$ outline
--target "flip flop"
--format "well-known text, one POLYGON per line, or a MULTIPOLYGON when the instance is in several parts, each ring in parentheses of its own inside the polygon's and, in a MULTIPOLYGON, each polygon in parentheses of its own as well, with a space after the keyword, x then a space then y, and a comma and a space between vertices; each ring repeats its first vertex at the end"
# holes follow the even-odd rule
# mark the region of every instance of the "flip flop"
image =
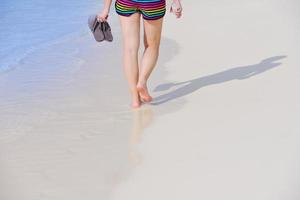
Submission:
POLYGON ((88 21, 88 25, 93 34, 94 37, 97 42, 101 42, 101 41, 105 40, 104 32, 103 31, 101 27, 102 23, 97 20, 97 15, 91 15, 90 17, 89 15, 88 21))
POLYGON ((113 36, 111 30, 111 28, 108 22, 107 21, 103 21, 105 22, 102 22, 101 27, 104 34, 105 40, 109 41, 109 42, 113 41, 113 36))

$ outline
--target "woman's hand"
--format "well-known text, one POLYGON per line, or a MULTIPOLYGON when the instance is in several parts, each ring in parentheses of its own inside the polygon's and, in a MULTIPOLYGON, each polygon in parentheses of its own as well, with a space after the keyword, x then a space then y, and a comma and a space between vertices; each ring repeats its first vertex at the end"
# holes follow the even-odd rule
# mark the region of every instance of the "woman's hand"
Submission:
POLYGON ((180 18, 182 15, 182 8, 180 0, 173 0, 173 3, 171 5, 170 12, 172 12, 177 16, 175 17, 180 18))
POLYGON ((109 12, 109 10, 104 8, 101 13, 97 15, 97 20, 102 22, 107 20, 109 12))

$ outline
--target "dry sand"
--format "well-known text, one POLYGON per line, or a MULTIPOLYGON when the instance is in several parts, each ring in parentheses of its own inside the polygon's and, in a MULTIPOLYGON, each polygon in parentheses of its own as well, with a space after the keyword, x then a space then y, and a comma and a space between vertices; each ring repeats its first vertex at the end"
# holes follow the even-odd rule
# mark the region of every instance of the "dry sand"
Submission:
POLYGON ((183 2, 184 9, 183 18, 177 21, 173 15, 168 14, 165 19, 160 57, 149 83, 150 90, 155 98, 151 105, 143 105, 142 109, 130 110, 130 100, 121 65, 121 37, 116 14, 111 15, 115 39, 113 43, 96 44, 88 31, 78 39, 63 40, 43 49, 23 61, 22 66, 0 76, 0 128, 0 200, 66 200, 70 199, 131 200, 201 199, 218 200, 300 200, 300 134, 299 120, 300 116, 299 67, 300 4, 298 0, 204 1, 189 0, 183 2))

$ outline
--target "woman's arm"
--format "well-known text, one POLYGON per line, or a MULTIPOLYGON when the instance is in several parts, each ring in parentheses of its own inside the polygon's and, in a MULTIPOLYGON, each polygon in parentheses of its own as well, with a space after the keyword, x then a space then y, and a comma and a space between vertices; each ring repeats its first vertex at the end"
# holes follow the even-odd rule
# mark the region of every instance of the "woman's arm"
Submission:
POLYGON ((104 5, 102 11, 101 11, 99 15, 98 13, 97 19, 100 21, 106 21, 108 17, 109 11, 110 13, 110 9, 112 2, 112 0, 104 0, 104 5))

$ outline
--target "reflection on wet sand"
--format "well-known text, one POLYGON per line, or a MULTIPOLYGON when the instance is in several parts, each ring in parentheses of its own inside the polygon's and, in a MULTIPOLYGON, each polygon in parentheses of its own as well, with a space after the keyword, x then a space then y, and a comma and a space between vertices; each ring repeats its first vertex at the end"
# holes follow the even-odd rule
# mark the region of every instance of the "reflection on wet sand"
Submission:
POLYGON ((138 145, 141 141, 144 130, 152 123, 154 115, 153 114, 153 110, 150 105, 149 107, 147 105, 142 108, 138 109, 132 111, 132 125, 131 132, 129 138, 129 155, 128 153, 130 163, 134 166, 136 166, 142 163, 143 158, 141 154, 138 149, 138 145))

